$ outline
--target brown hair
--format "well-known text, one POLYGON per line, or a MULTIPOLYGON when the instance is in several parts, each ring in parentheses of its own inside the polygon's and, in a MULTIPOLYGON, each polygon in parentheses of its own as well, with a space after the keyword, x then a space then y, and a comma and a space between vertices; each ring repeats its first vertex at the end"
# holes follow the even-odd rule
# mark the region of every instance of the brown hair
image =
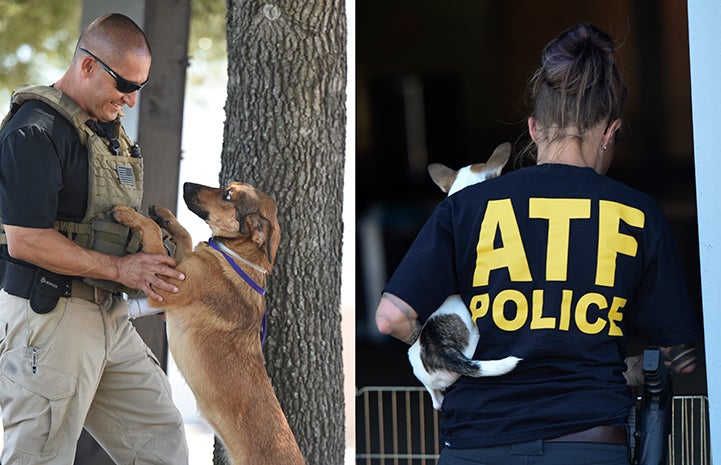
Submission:
MULTIPOLYGON (((628 89, 616 60, 616 45, 609 35, 591 24, 580 24, 563 32, 544 47, 541 57, 541 65, 532 76, 529 83, 529 90, 533 106, 532 116, 536 119, 542 132, 541 137, 550 137, 554 139, 569 137, 581 137, 585 131, 603 122, 609 123, 615 119, 621 118, 628 89), (577 129, 577 133, 566 131, 570 129, 577 129)), ((534 147, 528 147, 532 152, 534 147)))

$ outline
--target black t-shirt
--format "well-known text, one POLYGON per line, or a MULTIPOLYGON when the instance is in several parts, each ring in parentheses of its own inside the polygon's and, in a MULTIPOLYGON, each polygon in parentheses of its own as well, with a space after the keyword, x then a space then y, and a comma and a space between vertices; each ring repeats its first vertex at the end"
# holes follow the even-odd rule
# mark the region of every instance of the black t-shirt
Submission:
POLYGON ((428 220, 384 290, 400 297, 418 312, 423 322, 450 294, 460 294, 481 331, 474 359, 496 359, 512 355, 523 358, 515 370, 501 377, 463 378, 448 389, 443 406, 442 441, 446 447, 468 448, 513 443, 558 436, 600 425, 623 423, 633 400, 624 380, 627 324, 632 325, 648 338, 648 344, 673 345, 694 341, 699 333, 675 241, 662 210, 651 198, 588 168, 551 164, 525 168, 469 187, 445 199, 428 220))
MULTIPOLYGON (((0 217, 4 224, 34 228, 52 228, 56 220, 80 222, 84 216, 87 207, 88 187, 88 172, 87 149, 82 145, 76 130, 70 122, 47 104, 36 100, 31 100, 24 104, 0 132, 0 217)), ((2 246, 1 255, 7 258, 6 246, 2 246)))

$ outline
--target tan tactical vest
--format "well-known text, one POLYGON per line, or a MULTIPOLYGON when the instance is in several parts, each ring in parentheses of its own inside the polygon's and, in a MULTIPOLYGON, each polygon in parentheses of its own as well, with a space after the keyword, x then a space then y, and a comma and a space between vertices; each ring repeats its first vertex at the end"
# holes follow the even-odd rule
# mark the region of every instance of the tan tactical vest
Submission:
MULTIPOLYGON (((49 105, 71 122, 76 129, 82 143, 88 150, 88 194, 87 209, 83 219, 80 223, 56 221, 54 227, 82 247, 118 256, 139 251, 140 242, 136 234, 130 234, 129 228, 119 224, 108 218, 107 213, 115 204, 125 204, 139 210, 142 201, 143 185, 143 167, 142 158, 132 156, 132 150, 135 144, 125 132, 118 118, 113 124, 114 134, 120 145, 116 156, 111 149, 109 140, 96 134, 85 124, 91 117, 70 98, 60 90, 45 86, 25 86, 13 91, 11 102, 11 110, 1 124, 0 128, 4 126, 24 103, 30 100, 39 100, 49 105)), ((85 279, 91 284, 115 291, 124 289, 115 283, 85 279)), ((0 237, 0 243, 5 245, 6 239, 4 232, 0 237)))

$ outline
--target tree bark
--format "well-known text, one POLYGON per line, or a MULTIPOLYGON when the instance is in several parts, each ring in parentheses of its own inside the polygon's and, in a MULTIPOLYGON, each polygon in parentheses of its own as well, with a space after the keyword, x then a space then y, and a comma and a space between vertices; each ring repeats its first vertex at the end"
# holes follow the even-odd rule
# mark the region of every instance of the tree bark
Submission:
POLYGON ((281 242, 266 297, 268 313, 268 337, 264 351, 267 369, 277 395, 308 464, 342 465, 345 450, 342 348, 340 322, 340 305, 343 180, 346 113, 346 20, 344 0, 264 1, 228 0, 227 33, 228 63, 228 93, 220 185, 236 180, 250 183, 271 195, 278 204, 281 230, 281 242))

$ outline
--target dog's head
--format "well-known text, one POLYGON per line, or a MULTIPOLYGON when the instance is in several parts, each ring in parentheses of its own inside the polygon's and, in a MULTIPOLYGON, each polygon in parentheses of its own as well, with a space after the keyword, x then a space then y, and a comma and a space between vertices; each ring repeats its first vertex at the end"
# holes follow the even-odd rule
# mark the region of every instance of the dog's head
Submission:
POLYGON ((500 175, 510 156, 511 150, 511 143, 503 143, 497 147, 487 162, 474 164, 464 167, 457 171, 451 169, 440 163, 435 163, 428 166, 429 173, 434 182, 440 187, 442 191, 448 193, 449 196, 462 189, 469 186, 500 175))
POLYGON ((251 185, 239 182, 233 182, 222 188, 213 188, 191 183, 184 183, 184 200, 189 209, 209 224, 214 238, 241 239, 243 243, 252 243, 262 252, 268 261, 268 271, 273 263, 280 240, 280 230, 277 217, 277 206, 271 197, 251 185))

